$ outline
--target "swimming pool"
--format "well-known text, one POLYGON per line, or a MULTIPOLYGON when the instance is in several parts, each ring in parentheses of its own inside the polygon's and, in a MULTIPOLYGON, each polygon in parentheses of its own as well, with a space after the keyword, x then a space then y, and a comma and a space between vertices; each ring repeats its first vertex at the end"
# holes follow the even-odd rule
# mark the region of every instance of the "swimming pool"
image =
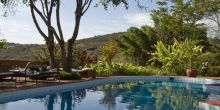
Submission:
MULTIPOLYGON (((52 91, 44 95, 38 96, 35 94, 32 95, 23 99, 16 100, 4 102, 0 104, 0 110, 198 110, 199 101, 208 99, 209 100, 220 100, 220 95, 210 92, 204 91, 204 84, 185 82, 177 81, 165 79, 164 78, 160 79, 156 79, 146 80, 131 80, 127 79, 127 81, 117 80, 111 81, 107 79, 103 81, 107 83, 92 84, 93 86, 84 85, 84 87, 66 91, 52 91)), ((92 82, 88 83, 91 84, 92 82)))

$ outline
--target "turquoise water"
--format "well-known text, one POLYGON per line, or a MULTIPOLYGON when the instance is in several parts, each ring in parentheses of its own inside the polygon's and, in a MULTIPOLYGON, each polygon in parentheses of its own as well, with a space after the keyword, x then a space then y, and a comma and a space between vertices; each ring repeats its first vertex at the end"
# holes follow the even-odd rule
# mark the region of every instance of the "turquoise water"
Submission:
POLYGON ((109 84, 91 88, 54 94, 49 94, 45 96, 33 98, 29 98, 17 101, 0 104, 0 110, 198 110, 198 102, 201 100, 208 99, 211 94, 203 92, 202 85, 198 84, 194 84, 167 82, 126 82, 122 83, 109 84))

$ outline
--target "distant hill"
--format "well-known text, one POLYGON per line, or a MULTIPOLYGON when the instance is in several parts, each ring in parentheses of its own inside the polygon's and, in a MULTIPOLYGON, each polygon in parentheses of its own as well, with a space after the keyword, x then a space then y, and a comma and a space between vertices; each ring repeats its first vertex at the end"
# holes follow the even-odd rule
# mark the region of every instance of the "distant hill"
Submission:
MULTIPOLYGON (((33 60, 33 54, 39 53, 42 45, 38 44, 20 44, 10 43, 9 45, 8 43, 7 49, 1 50, 0 53, 0 60, 4 60, 2 59, 9 60, 33 60)), ((103 35, 96 36, 89 38, 88 38, 77 40, 77 44, 84 49, 88 51, 97 53, 97 47, 106 43, 110 40, 113 39, 117 38, 120 35, 124 33, 122 32, 118 32, 120 33, 115 33, 103 35)))
POLYGON ((93 37, 79 40, 77 40, 77 44, 81 46, 79 47, 83 47, 82 48, 87 50, 90 51, 97 49, 97 47, 99 47, 101 45, 106 44, 109 40, 113 40, 122 34, 124 33, 122 32, 118 32, 120 33, 115 33, 103 35, 93 37))

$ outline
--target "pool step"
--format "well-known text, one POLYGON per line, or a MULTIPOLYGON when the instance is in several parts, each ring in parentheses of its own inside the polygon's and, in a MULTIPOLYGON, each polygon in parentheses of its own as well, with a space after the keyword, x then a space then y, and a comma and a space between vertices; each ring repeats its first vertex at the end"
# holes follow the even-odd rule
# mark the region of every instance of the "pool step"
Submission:
POLYGON ((212 101, 206 100, 208 101, 203 101, 199 102, 199 110, 220 110, 220 101, 212 101))

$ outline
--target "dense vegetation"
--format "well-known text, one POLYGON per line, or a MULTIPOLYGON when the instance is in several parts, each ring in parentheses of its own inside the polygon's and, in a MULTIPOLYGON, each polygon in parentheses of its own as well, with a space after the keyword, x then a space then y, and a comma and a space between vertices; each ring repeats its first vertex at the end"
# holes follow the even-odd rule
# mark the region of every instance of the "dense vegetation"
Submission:
MULTIPOLYGON (((157 8, 150 11, 154 26, 145 25, 140 28, 136 27, 131 27, 125 32, 117 33, 85 39, 79 40, 73 43, 75 45, 71 45, 72 41, 67 43, 63 42, 63 41, 53 45, 53 57, 58 65, 62 67, 64 63, 64 59, 68 56, 63 56, 64 53, 67 47, 71 53, 71 62, 69 66, 76 68, 90 67, 95 69, 98 75, 104 76, 113 75, 185 75, 186 69, 197 69, 200 73, 200 75, 215 76, 220 76, 219 65, 220 67, 220 42, 219 38, 220 28, 219 22, 220 14, 220 4, 219 0, 205 1, 193 1, 171 0, 165 1, 157 1, 157 8), (209 19, 213 20, 216 24, 214 36, 210 35, 210 27, 200 21, 209 19), (203 70, 208 67, 208 70, 203 70), (64 45, 68 43, 68 46, 64 45)), ((3 50, 1 53, 1 59, 6 59, 6 57, 23 59, 15 56, 19 56, 19 52, 24 53, 20 55, 27 59, 32 59, 40 61, 51 61, 51 53, 49 48, 50 44, 42 45, 29 45, 27 46, 29 50, 22 49, 22 45, 12 44, 8 44, 8 49, 3 50), (15 51, 20 51, 13 57, 15 51), (14 47, 9 45, 18 45, 14 47)), ((61 72, 64 74, 60 77, 64 78, 71 75, 65 72, 61 72)), ((101 4, 107 8, 109 2, 101 4)), ((121 1, 115 3, 120 5, 121 1)))

